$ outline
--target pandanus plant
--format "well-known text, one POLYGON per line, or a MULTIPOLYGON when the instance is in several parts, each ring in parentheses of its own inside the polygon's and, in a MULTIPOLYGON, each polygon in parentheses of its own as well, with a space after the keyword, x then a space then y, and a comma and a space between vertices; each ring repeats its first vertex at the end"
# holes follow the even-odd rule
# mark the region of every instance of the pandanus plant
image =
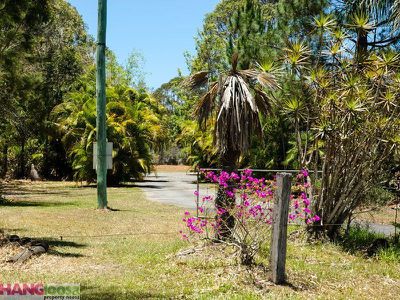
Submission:
MULTIPOLYGON (((214 122, 214 143, 218 149, 220 166, 226 171, 234 171, 237 167, 240 156, 249 149, 252 136, 262 134, 262 128, 260 120, 260 114, 267 114, 270 110, 271 102, 273 98, 272 92, 279 87, 277 80, 278 69, 271 63, 257 64, 255 68, 244 70, 238 69, 238 54, 233 54, 232 59, 231 69, 214 79, 209 71, 198 72, 189 77, 185 83, 192 89, 201 89, 206 91, 201 97, 195 109, 194 113, 197 118, 201 129, 206 130, 207 119, 214 122)), ((235 219, 227 213, 221 217, 223 223, 220 228, 219 238, 225 238, 229 236, 235 219)), ((227 198, 224 191, 219 191, 215 204, 217 208, 226 208, 235 203, 234 198, 227 198)))

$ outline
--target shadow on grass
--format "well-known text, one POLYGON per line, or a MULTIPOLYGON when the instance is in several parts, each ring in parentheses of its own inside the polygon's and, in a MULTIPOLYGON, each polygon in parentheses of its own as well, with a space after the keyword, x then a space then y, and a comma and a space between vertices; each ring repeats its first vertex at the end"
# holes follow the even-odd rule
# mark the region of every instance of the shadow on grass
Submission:
POLYGON ((388 237, 382 234, 371 232, 368 228, 359 226, 353 226, 350 230, 340 243, 341 247, 346 251, 352 254, 362 254, 367 257, 371 257, 376 256, 379 258, 388 258, 400 261, 400 241, 398 237, 388 237))
POLYGON ((57 206, 55 207, 64 206, 77 206, 77 203, 73 202, 52 202, 42 201, 44 202, 36 201, 15 200, 12 201, 8 200, 0 200, 0 206, 7 207, 52 207, 57 206))
POLYGON ((70 195, 71 191, 66 191, 54 190, 46 189, 42 187, 35 186, 35 184, 29 184, 16 181, 8 184, 3 187, 2 191, 3 195, 7 196, 8 194, 9 196, 16 195, 64 195, 62 196, 70 195))
POLYGON ((148 184, 142 184, 144 185, 140 184, 142 185, 136 185, 133 187, 144 188, 158 189, 162 189, 166 187, 160 186, 159 186, 148 184))
POLYGON ((70 257, 77 258, 84 257, 84 255, 77 253, 60 252, 60 251, 50 249, 47 253, 51 255, 62 257, 70 257))
POLYGON ((169 180, 155 179, 146 179, 142 181, 137 181, 134 183, 140 182, 138 183, 152 182, 159 183, 163 183, 170 182, 169 180))
POLYGON ((38 241, 43 242, 49 245, 49 249, 47 253, 51 255, 59 256, 64 257, 83 257, 85 256, 79 253, 67 252, 56 250, 55 251, 54 247, 61 248, 65 247, 72 248, 84 248, 88 245, 69 241, 53 239, 38 239, 38 241))
POLYGON ((53 239, 37 239, 39 240, 46 243, 51 247, 68 247, 79 248, 83 248, 87 246, 86 244, 83 244, 70 241, 61 240, 53 239))

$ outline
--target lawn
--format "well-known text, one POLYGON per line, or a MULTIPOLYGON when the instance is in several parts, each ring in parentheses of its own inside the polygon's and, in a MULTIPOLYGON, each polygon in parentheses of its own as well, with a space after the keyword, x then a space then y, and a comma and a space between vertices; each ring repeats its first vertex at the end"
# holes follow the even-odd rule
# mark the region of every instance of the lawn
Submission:
MULTIPOLYGON (((218 244, 205 248, 198 246, 198 251, 193 254, 177 256, 179 250, 191 248, 190 244, 180 239, 179 233, 183 209, 150 201, 136 187, 109 188, 109 203, 117 211, 105 212, 96 210, 96 189, 92 187, 78 187, 74 183, 54 182, 33 183, 24 181, 17 181, 6 184, 4 192, 11 202, 0 208, 0 228, 10 233, 47 240, 51 246, 49 253, 34 258, 24 265, 12 265, 4 261, 17 250, 9 246, 0 248, 0 283, 15 282, 81 283, 82 299, 139 299, 143 298, 214 299, 306 299, 310 298, 325 299, 395 299, 400 293, 400 261, 389 256, 382 259, 363 257, 360 253, 348 254, 341 246, 330 244, 308 244, 301 232, 293 231, 289 239, 287 268, 288 272, 288 284, 284 286, 275 286, 268 281, 268 276, 261 267, 251 270, 236 267, 230 249, 218 244)), ((268 249, 261 261, 266 263, 268 249)))

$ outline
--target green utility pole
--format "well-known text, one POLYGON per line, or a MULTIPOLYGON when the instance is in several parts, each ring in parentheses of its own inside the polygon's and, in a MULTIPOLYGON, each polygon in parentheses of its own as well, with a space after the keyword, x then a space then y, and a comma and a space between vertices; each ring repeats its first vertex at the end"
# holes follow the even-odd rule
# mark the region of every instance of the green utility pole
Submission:
POLYGON ((106 78, 105 61, 106 39, 107 9, 107 0, 98 0, 98 28, 97 51, 96 55, 97 67, 96 85, 97 107, 97 129, 96 133, 97 141, 97 164, 96 168, 97 172, 97 190, 98 208, 101 209, 107 208, 107 176, 106 153, 106 78))

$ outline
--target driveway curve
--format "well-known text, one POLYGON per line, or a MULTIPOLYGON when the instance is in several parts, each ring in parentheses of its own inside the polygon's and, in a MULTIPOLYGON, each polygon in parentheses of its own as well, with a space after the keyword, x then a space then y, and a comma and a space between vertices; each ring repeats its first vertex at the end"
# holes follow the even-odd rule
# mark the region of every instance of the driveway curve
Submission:
POLYGON ((196 209, 196 197, 194 193, 196 190, 196 176, 185 172, 164 172, 153 173, 145 177, 144 182, 136 182, 135 185, 141 188, 145 193, 148 199, 167 204, 171 204, 190 209, 196 209))
MULTIPOLYGON (((146 179, 142 182, 136 182, 135 185, 141 188, 145 193, 148 199, 160 202, 166 204, 170 204, 189 209, 196 210, 196 197, 194 193, 197 189, 196 180, 196 174, 179 171, 170 172, 166 171, 160 171, 162 172, 152 173, 144 178, 146 179)), ((386 235, 393 235, 395 231, 394 225, 375 224, 355 221, 360 225, 367 228, 373 232, 386 235)), ((200 196, 207 195, 215 195, 215 190, 200 186, 200 196)))

